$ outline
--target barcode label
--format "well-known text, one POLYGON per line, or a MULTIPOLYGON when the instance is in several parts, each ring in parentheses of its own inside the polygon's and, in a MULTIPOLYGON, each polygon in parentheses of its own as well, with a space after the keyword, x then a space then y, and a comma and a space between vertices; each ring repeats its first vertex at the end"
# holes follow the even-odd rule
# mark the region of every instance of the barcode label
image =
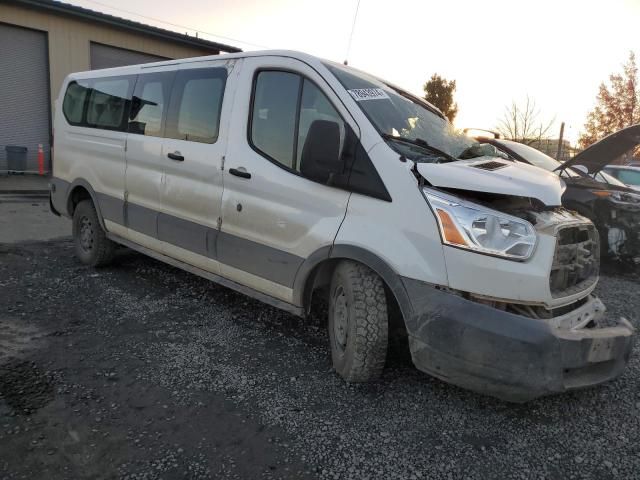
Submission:
POLYGON ((382 89, 378 88, 365 88, 361 89, 352 89, 348 90, 349 94, 351 95, 354 100, 359 101, 379 99, 389 99, 389 96, 382 89))

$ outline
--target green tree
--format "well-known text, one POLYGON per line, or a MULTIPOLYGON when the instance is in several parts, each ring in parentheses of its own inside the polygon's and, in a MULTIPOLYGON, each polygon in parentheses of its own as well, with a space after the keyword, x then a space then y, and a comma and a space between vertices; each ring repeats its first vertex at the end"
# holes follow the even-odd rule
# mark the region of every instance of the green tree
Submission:
POLYGON ((454 95, 456 88, 456 80, 448 80, 437 74, 433 74, 431 78, 426 82, 423 88, 425 93, 424 99, 442 111, 442 112, 452 123, 458 111, 458 106, 454 99, 454 95))
POLYGON ((627 61, 623 66, 623 72, 610 75, 608 85, 604 81, 600 84, 594 109, 588 114, 584 129, 579 138, 580 147, 585 148, 604 137, 623 128, 640 122, 640 93, 638 81, 638 70, 635 59, 635 54, 631 51, 627 61))

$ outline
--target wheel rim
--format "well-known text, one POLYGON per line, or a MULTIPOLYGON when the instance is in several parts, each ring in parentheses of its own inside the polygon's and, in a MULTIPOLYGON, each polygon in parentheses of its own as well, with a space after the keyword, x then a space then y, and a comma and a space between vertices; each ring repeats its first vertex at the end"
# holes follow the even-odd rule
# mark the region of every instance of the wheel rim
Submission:
POLYGON ((80 231, 79 240, 80 246, 84 252, 88 252, 93 249, 94 239, 94 233, 93 224, 88 217, 82 217, 80 221, 80 231))
POLYGON ((333 329, 335 344, 337 348, 340 352, 344 352, 347 345, 349 334, 349 312, 347 299, 343 288, 339 286, 334 293, 333 318, 333 329))

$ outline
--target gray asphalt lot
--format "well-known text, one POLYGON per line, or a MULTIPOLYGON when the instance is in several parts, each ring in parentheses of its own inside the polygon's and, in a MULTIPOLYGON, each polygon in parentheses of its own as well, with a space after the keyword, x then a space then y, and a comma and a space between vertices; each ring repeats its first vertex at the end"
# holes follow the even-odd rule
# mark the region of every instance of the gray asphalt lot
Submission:
POLYGON ((0 195, 0 243, 11 243, 38 240, 45 240, 70 235, 71 227, 71 221, 63 217, 57 217, 50 212, 48 199, 40 197, 28 197, 12 195, 0 195))
MULTIPOLYGON (((511 405, 459 389, 419 373, 401 356, 392 356, 381 380, 368 385, 347 385, 332 372, 323 315, 303 320, 136 253, 122 251, 114 265, 100 270, 86 269, 74 259, 69 237, 57 238, 56 226, 23 235, 30 240, 0 244, 0 447, 0 478, 398 478, 469 478, 640 478, 640 360, 636 349, 628 369, 620 379, 597 388, 542 399, 523 405, 511 405)), ((640 300, 638 281, 631 277, 603 276, 597 290, 612 314, 626 316, 638 327, 640 300)), ((23 206, 21 223, 42 212, 23 206)), ((0 218, 6 222, 4 206, 0 203, 0 218)))

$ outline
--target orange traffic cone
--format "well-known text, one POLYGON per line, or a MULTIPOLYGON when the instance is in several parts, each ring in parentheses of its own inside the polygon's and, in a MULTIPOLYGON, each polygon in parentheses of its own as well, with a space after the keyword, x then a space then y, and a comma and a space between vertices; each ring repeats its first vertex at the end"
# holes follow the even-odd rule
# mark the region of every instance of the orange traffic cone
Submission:
POLYGON ((43 145, 39 143, 38 148, 38 165, 39 173, 40 175, 44 175, 44 158, 43 145))

